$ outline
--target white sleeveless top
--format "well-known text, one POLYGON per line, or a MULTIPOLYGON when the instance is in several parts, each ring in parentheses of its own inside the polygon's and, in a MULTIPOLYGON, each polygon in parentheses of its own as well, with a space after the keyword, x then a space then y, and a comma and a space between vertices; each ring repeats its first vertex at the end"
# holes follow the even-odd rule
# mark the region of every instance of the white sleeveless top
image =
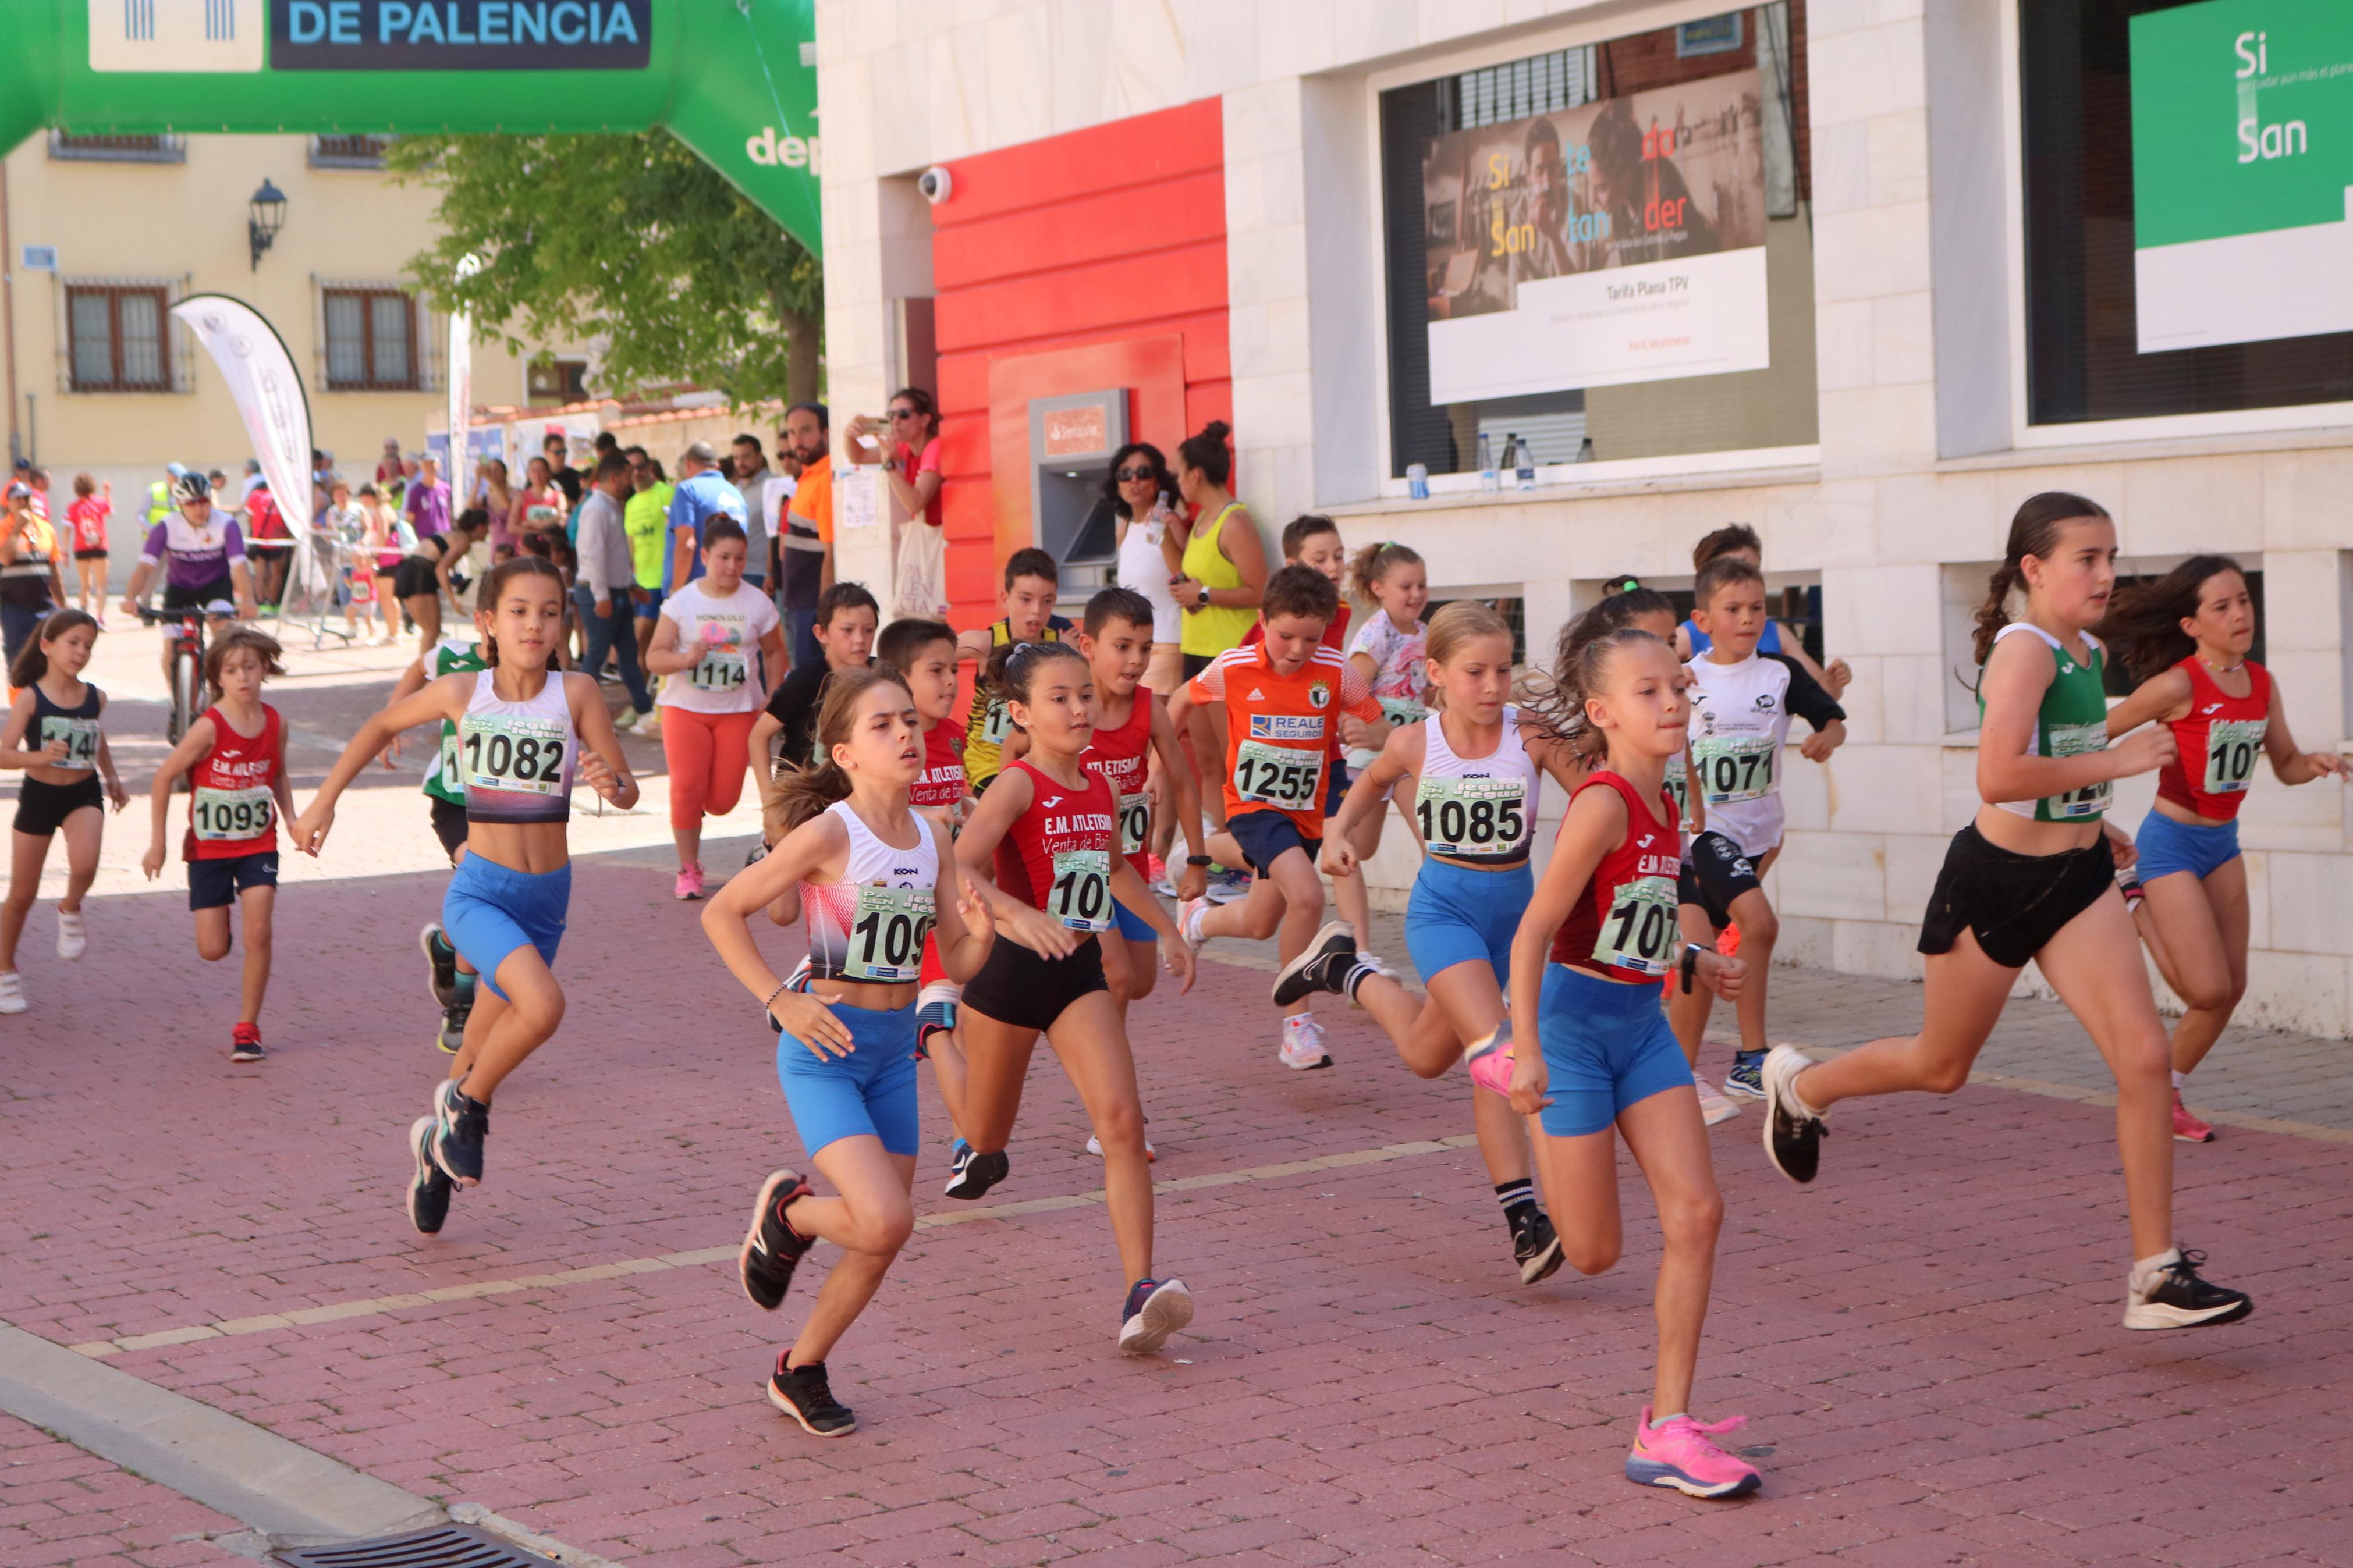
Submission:
POLYGON ((1440 713, 1431 713, 1424 726, 1425 751, 1413 810, 1429 854, 1471 864, 1512 865, 1528 858, 1539 797, 1541 774, 1520 733, 1518 708, 1506 704, 1502 710, 1501 736, 1493 755, 1470 760, 1454 753, 1446 738, 1440 713))
POLYGON ((550 669, 539 695, 524 701, 506 701, 496 695, 494 669, 481 669, 455 739, 456 784, 464 791, 468 822, 495 823, 563 822, 567 821, 579 744, 561 672, 550 669))
POLYGON ((934 922, 939 867, 934 829, 920 814, 913 817, 919 843, 907 849, 883 843, 845 799, 828 807, 828 814, 840 819, 848 834, 849 854, 841 881, 801 884, 812 976, 878 984, 913 983, 919 978, 925 942, 934 922))

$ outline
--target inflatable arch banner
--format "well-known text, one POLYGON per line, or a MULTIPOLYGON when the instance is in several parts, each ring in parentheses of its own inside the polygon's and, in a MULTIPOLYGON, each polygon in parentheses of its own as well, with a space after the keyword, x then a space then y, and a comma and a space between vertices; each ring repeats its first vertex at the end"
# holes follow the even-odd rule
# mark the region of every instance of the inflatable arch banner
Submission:
POLYGON ((45 127, 86 135, 237 132, 336 134, 456 132, 626 132, 663 126, 719 171, 810 251, 821 255, 813 0, 0 0, 0 153, 45 127))

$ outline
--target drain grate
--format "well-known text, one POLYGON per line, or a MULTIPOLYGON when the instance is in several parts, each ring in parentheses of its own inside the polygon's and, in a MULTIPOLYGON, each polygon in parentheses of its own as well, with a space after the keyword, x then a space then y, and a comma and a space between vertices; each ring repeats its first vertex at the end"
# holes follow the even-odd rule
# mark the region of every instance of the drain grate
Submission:
POLYGON ((291 1568, 562 1568, 554 1560, 522 1549, 482 1530, 461 1526, 443 1526, 371 1540, 280 1552, 277 1560, 291 1568))

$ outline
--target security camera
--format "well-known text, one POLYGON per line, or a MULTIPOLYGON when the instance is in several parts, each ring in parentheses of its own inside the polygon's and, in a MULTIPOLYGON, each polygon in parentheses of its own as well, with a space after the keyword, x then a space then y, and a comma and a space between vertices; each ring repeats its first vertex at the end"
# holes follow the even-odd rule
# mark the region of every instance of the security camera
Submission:
POLYGON ((941 205, 950 198, 953 182, 950 171, 943 166, 934 166, 924 171, 919 177, 917 183, 919 190, 930 205, 941 205))

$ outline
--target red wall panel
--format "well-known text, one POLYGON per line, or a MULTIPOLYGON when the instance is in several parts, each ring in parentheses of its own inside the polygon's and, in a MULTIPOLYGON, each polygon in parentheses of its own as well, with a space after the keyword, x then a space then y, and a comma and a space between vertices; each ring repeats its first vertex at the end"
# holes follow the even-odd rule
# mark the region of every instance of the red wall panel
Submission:
POLYGON ((1002 559, 1031 542, 1027 423, 1029 399, 1112 385, 1130 386, 1130 429, 1166 451, 1207 419, 1230 417, 1221 108, 1210 100, 952 163, 952 199, 931 209, 949 595, 960 627, 994 619, 1002 559))

